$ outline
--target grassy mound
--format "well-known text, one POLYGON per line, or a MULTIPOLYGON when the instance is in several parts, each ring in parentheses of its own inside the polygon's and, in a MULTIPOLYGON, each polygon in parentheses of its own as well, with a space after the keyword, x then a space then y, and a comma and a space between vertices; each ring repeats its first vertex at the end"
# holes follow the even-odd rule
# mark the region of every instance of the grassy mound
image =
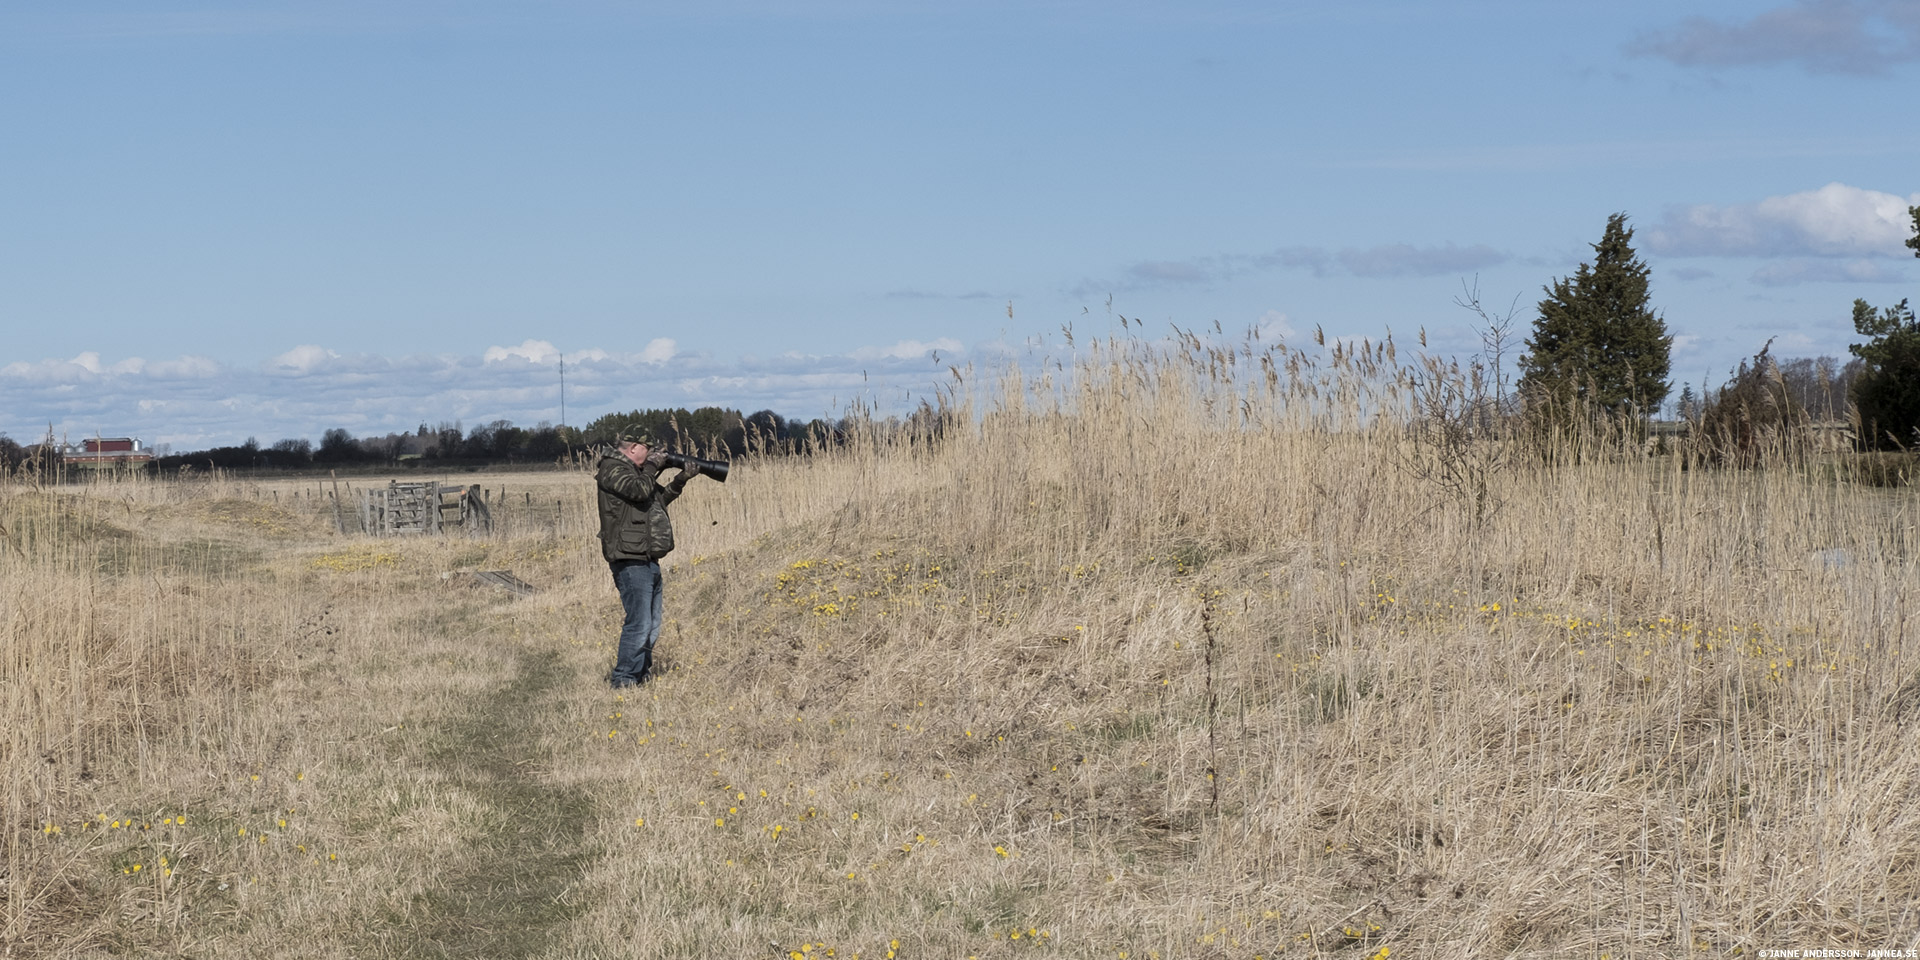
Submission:
POLYGON ((1103 342, 1039 379, 1009 378, 917 430, 858 424, 845 446, 807 460, 742 461, 725 485, 700 480, 673 509, 683 545, 669 564, 661 677, 633 695, 604 687, 620 610, 595 541, 587 475, 515 476, 544 512, 497 539, 382 541, 331 533, 327 505, 236 486, 227 505, 178 527, 164 485, 87 493, 148 515, 112 536, 160 547, 222 529, 246 562, 97 564, 14 550, 0 623, 8 633, 8 938, 31 952, 319 956, 1357 956, 1725 953, 1788 944, 1899 946, 1920 924, 1920 832, 1909 804, 1920 760, 1906 732, 1920 707, 1920 659, 1904 615, 1916 588, 1912 534, 1891 494, 1817 470, 1701 471, 1624 446, 1568 464, 1488 457, 1469 498, 1422 466, 1460 455, 1402 428, 1391 346, 1309 354, 1190 341, 1185 351, 1103 342), (61 620, 59 611, 151 586, 171 598, 156 613, 61 620), (439 574, 503 567, 539 588, 520 598, 439 574))

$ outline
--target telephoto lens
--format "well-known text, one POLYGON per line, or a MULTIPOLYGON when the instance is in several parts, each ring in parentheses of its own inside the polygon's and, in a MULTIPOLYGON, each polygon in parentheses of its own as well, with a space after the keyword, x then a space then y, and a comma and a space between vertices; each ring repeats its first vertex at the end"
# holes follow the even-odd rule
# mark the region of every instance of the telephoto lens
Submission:
POLYGON ((720 482, 725 482, 730 468, 730 461, 725 461, 704 459, 673 452, 664 452, 665 463, 669 467, 687 470, 703 475, 711 477, 720 482))

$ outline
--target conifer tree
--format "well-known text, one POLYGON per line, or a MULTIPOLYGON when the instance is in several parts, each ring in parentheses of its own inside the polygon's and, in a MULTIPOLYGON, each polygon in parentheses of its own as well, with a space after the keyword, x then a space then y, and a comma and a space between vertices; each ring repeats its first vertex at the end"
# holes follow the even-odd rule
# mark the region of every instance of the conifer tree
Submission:
MULTIPOLYGON (((1877 310, 1864 300, 1854 300, 1852 320, 1857 333, 1870 339, 1864 344, 1850 344, 1849 351, 1863 361, 1863 369, 1852 385, 1851 394, 1860 423, 1859 444, 1869 448, 1909 448, 1920 441, 1920 323, 1905 299, 1893 306, 1877 310)), ((1914 235, 1905 242, 1920 258, 1920 207, 1913 207, 1914 235)))
POLYGON ((1520 391, 1528 403, 1569 404, 1578 401, 1614 414, 1631 408, 1645 414, 1657 409, 1668 396, 1671 340, 1662 317, 1649 308, 1649 269, 1631 247, 1633 233, 1623 212, 1610 215, 1602 240, 1591 247, 1596 255, 1592 264, 1582 263, 1572 277, 1559 279, 1546 288, 1521 365, 1520 391))
POLYGON ((1864 300, 1854 300, 1853 321, 1857 333, 1869 338, 1865 344, 1852 344, 1848 349, 1865 363, 1850 392, 1860 421, 1860 443, 1867 448, 1911 448, 1920 438, 1920 358, 1920 323, 1906 300, 1878 311, 1864 300))
POLYGON ((1692 420, 1697 416, 1699 408, 1699 401, 1693 390, 1691 384, 1685 384, 1677 402, 1677 417, 1682 420, 1692 420))

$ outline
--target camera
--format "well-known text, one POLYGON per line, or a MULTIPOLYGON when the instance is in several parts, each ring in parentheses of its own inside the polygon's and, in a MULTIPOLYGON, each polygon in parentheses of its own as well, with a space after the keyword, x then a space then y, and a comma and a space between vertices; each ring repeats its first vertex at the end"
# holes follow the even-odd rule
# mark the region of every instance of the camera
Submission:
POLYGON ((725 482, 730 468, 730 461, 704 459, 669 451, 661 451, 666 467, 676 468, 711 477, 720 482, 725 482))

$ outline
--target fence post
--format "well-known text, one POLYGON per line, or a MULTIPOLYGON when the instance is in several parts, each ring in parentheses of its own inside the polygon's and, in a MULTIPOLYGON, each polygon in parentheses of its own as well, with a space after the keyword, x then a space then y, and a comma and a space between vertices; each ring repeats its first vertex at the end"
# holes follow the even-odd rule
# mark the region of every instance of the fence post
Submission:
POLYGON ((346 532, 339 495, 339 484, 336 471, 330 469, 329 473, 332 478, 333 492, 333 503, 337 532, 344 536, 346 532))

